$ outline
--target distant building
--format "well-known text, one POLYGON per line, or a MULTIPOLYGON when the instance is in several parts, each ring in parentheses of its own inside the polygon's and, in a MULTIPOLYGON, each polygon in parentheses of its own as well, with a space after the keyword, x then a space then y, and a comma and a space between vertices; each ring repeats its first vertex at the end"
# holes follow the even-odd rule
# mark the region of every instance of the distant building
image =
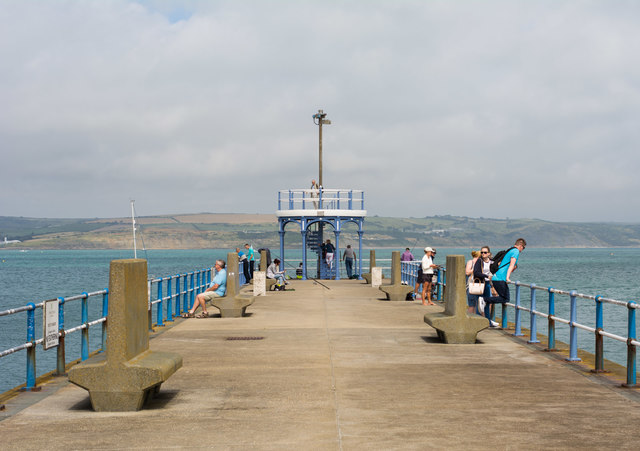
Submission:
POLYGON ((4 245, 18 243, 22 242, 19 240, 7 240, 7 238, 5 235, 4 240, 2 243, 4 245))

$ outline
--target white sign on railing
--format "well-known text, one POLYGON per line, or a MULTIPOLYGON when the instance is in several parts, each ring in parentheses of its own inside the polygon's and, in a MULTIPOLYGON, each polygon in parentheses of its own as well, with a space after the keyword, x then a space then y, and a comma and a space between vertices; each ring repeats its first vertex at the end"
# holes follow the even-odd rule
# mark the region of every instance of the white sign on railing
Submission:
POLYGON ((57 299, 44 301, 43 308, 43 349, 46 350, 50 348, 58 346, 59 342, 59 300, 57 299))

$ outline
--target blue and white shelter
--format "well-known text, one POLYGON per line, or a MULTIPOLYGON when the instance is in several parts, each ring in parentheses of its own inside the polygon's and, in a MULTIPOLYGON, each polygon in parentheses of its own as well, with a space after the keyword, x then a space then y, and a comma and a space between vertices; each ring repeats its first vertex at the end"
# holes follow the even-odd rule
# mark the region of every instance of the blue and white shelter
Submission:
POLYGON ((278 194, 278 209, 276 213, 279 222, 280 250, 281 260, 284 267, 284 246, 285 226, 290 223, 297 223, 302 237, 303 262, 303 271, 302 278, 307 280, 307 249, 317 254, 320 264, 320 278, 331 278, 340 279, 340 235, 343 225, 350 222, 356 224, 359 244, 357 265, 354 269, 358 274, 362 274, 362 245, 363 225, 366 214, 364 207, 364 194, 363 190, 339 189, 320 189, 303 189, 281 190, 278 194), (336 256, 336 262, 331 270, 320 257, 321 253, 320 244, 324 242, 323 235, 324 224, 332 226, 335 238, 336 256), (317 230, 309 230, 314 224, 318 224, 317 230))

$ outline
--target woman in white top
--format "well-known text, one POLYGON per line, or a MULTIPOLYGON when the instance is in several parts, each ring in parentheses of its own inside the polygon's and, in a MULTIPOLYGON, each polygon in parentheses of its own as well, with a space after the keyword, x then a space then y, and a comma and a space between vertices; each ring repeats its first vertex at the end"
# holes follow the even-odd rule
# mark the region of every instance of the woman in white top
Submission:
POLYGON ((424 256, 421 263, 421 271, 418 276, 418 285, 422 283, 422 291, 421 296, 423 305, 435 305, 431 298, 432 294, 432 284, 434 273, 434 268, 437 268, 437 265, 433 264, 433 249, 430 247, 426 247, 424 256), (426 298, 424 297, 426 292, 426 298))

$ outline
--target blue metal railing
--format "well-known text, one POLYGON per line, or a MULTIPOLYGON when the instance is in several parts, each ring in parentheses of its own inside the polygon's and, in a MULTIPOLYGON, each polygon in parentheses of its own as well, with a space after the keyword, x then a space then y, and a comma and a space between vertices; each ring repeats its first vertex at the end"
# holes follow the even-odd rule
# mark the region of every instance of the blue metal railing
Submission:
POLYGON ((515 303, 507 303, 502 306, 502 328, 507 328, 508 323, 507 319, 508 307, 514 307, 515 336, 523 336, 522 329, 523 323, 522 312, 529 312, 529 343, 539 343, 537 336, 537 317, 547 318, 548 337, 546 350, 555 350, 556 344, 556 322, 569 325, 569 357, 565 360, 572 361, 580 361, 578 354, 578 329, 583 330, 594 334, 595 344, 595 354, 594 372, 604 372, 604 352, 603 337, 627 344, 627 365, 626 386, 636 386, 636 347, 640 345, 636 335, 636 311, 640 306, 632 301, 623 301, 596 296, 581 294, 574 290, 569 291, 556 289, 552 287, 539 287, 535 284, 525 284, 518 281, 509 283, 515 286, 515 303), (619 335, 604 330, 603 304, 627 308, 627 337, 619 335), (595 302, 595 310, 594 327, 589 326, 578 322, 578 299, 585 299, 595 302), (569 302, 569 319, 558 317, 556 313, 556 295, 568 296, 569 302), (548 314, 537 309, 536 291, 544 291, 548 293, 548 314), (523 286, 530 290, 530 307, 524 307, 521 302, 523 286))
POLYGON ((307 189, 302 189, 282 190, 278 192, 278 211, 297 210, 364 210, 364 191, 360 190, 344 189, 326 189, 322 188, 317 190, 307 189))
MULTIPOLYGON (((414 261, 401 261, 401 279, 403 284, 415 286, 417 282, 418 272, 420 268, 421 262, 418 260, 414 261)), ((439 268, 434 270, 436 277, 436 282, 434 285, 436 292, 435 300, 442 301, 443 289, 446 283, 446 270, 443 268, 439 268)))
MULTIPOLYGON (((514 336, 525 336, 522 332, 523 322, 523 313, 529 313, 529 343, 539 343, 537 317, 547 318, 547 342, 546 351, 556 351, 556 322, 569 325, 569 357, 565 360, 572 361, 580 361, 578 354, 578 329, 593 333, 595 338, 595 355, 594 372, 604 372, 604 351, 603 338, 605 337, 627 344, 627 365, 626 386, 632 387, 636 385, 636 347, 640 345, 636 335, 636 311, 640 306, 632 301, 622 301, 596 296, 581 294, 574 290, 570 291, 556 289, 552 287, 539 287, 534 283, 527 285, 518 281, 509 283, 515 286, 515 303, 502 304, 501 328, 508 329, 508 307, 514 307, 514 336), (627 307, 627 337, 619 335, 604 330, 603 304, 627 307), (595 328, 578 322, 578 299, 584 299, 594 301, 595 305, 595 328), (568 296, 569 304, 569 319, 563 318, 556 315, 556 295, 568 296), (543 291, 548 293, 548 314, 537 309, 538 301, 536 292, 543 291), (522 305, 522 287, 530 288, 530 306, 526 307, 522 305)), ((415 286, 420 261, 402 262, 401 269, 403 283, 415 286)), ((442 270, 442 278, 438 272, 438 289, 446 284, 446 271, 442 270)), ((492 310, 492 319, 495 320, 496 309, 492 310)), ((442 299, 438 294, 438 300, 442 299)))
MULTIPOLYGON (((106 334, 108 307, 108 289, 67 297, 58 297, 59 304, 59 343, 57 347, 56 366, 54 374, 61 375, 65 373, 67 364, 65 338, 81 330, 80 361, 86 360, 90 356, 89 331, 94 326, 102 324, 102 334, 100 346, 96 352, 100 352, 106 350, 106 334), (70 302, 80 300, 80 324, 65 330, 65 308, 70 302), (101 316, 90 321, 89 314, 89 300, 96 297, 101 297, 102 301, 101 316)), ((204 291, 211 282, 214 268, 207 268, 191 272, 148 280, 149 302, 148 316, 150 331, 155 326, 163 326, 167 322, 173 322, 175 317, 188 310, 193 304, 196 295, 204 291), (155 306, 155 323, 153 306, 155 306)), ((26 311, 26 342, 17 346, 0 351, 0 359, 26 349, 26 367, 25 390, 33 390, 36 386, 36 380, 39 375, 36 370, 36 347, 44 342, 44 338, 36 336, 36 310, 42 310, 45 301, 37 304, 30 302, 25 306, 0 312, 0 317, 15 315, 26 311)), ((241 283, 244 283, 244 274, 239 270, 241 283)))

